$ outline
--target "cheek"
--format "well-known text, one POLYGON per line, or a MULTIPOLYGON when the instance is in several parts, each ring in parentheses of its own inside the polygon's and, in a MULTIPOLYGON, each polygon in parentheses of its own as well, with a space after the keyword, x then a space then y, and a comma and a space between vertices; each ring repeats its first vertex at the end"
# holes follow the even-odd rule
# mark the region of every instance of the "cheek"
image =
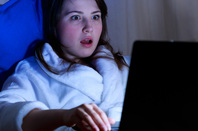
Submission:
POLYGON ((97 27, 96 25, 95 32, 100 38, 102 31, 102 25, 98 25, 97 27))
POLYGON ((61 26, 61 28, 59 28, 59 37, 61 38, 59 38, 62 44, 68 43, 69 42, 70 43, 77 39, 78 38, 76 38, 79 31, 79 29, 73 26, 69 26, 65 25, 66 26, 61 26))

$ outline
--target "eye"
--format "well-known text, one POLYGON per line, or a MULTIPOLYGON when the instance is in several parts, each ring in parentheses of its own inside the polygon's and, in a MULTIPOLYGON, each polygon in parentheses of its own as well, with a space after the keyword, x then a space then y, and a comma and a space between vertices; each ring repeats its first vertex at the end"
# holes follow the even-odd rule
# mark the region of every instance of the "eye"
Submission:
POLYGON ((75 15, 71 17, 71 20, 80 20, 82 18, 80 16, 76 15, 75 15))
POLYGON ((95 15, 93 16, 92 17, 93 20, 98 20, 100 17, 100 15, 95 15))

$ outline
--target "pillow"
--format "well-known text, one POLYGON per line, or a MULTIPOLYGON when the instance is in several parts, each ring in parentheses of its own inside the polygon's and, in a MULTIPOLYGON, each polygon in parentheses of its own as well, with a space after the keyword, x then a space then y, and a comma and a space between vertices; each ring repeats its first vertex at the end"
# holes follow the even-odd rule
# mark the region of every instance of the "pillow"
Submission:
POLYGON ((16 63, 25 58, 34 54, 33 48, 35 44, 38 40, 42 40, 43 39, 42 22, 42 9, 41 0, 11 0, 1 6, 0 7, 0 88, 2 87, 3 83, 11 73, 13 73, 16 63))

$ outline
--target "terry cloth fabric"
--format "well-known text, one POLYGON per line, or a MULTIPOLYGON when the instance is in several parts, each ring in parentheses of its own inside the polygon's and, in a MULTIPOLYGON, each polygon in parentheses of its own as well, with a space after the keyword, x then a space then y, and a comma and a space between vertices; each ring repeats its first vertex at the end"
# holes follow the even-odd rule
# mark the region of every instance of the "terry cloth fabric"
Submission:
MULTIPOLYGON (((1 113, 0 122, 0 130, 3 131, 4 129, 9 130, 21 130, 22 120, 27 113, 31 110, 35 108, 48 109, 70 109, 78 106, 85 103, 95 103, 102 109, 106 112, 109 117, 113 118, 117 121, 120 120, 124 95, 128 73, 128 68, 124 67, 120 72, 116 64, 113 60, 102 58, 92 61, 95 69, 88 66, 82 65, 76 65, 75 69, 65 73, 58 75, 52 73, 45 69, 41 63, 34 57, 29 58, 19 63, 14 74, 11 76, 9 78, 4 85, 3 90, 0 94, 0 115, 1 113)), ((69 67, 69 63, 65 62, 57 56, 49 44, 45 43, 43 50, 43 55, 46 62, 51 66, 56 69, 61 70, 65 70, 69 67)), ((112 55, 103 45, 97 49, 101 52, 96 55, 106 55, 112 57, 112 55)), ((61 127, 56 130, 71 130, 73 129, 65 127, 61 127)))

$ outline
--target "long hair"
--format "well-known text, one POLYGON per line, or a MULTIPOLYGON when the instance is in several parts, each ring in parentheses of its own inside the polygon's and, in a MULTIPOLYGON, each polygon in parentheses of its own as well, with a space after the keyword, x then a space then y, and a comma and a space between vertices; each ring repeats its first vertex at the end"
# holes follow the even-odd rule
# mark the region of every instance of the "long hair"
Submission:
MULTIPOLYGON (((49 43, 57 55, 64 60, 71 63, 70 66, 71 67, 76 63, 65 56, 63 51, 62 49, 62 45, 59 40, 56 36, 56 31, 62 8, 64 7, 62 7, 64 0, 42 0, 43 14, 43 25, 44 31, 45 41, 40 42, 37 46, 36 51, 37 56, 40 61, 44 66, 47 69, 51 72, 52 72, 57 74, 61 72, 55 72, 57 71, 51 68, 45 61, 42 55, 42 49, 45 42, 49 43)), ((115 53, 113 50, 112 46, 109 43, 107 39, 107 25, 106 21, 107 13, 107 7, 105 2, 103 1, 105 0, 95 0, 101 12, 102 24, 103 26, 102 31, 98 44, 96 48, 101 45, 103 45, 109 50, 110 50, 114 57, 114 59, 117 64, 119 69, 121 70, 123 66, 128 66, 124 60, 124 59, 120 53, 119 52, 115 53)), ((88 64, 90 60, 97 59, 97 58, 92 57, 92 56, 97 53, 95 51, 91 56, 86 58, 82 58, 80 62, 82 63, 87 62, 88 64)), ((112 58, 107 57, 103 57, 103 58, 112 59, 112 58)))

